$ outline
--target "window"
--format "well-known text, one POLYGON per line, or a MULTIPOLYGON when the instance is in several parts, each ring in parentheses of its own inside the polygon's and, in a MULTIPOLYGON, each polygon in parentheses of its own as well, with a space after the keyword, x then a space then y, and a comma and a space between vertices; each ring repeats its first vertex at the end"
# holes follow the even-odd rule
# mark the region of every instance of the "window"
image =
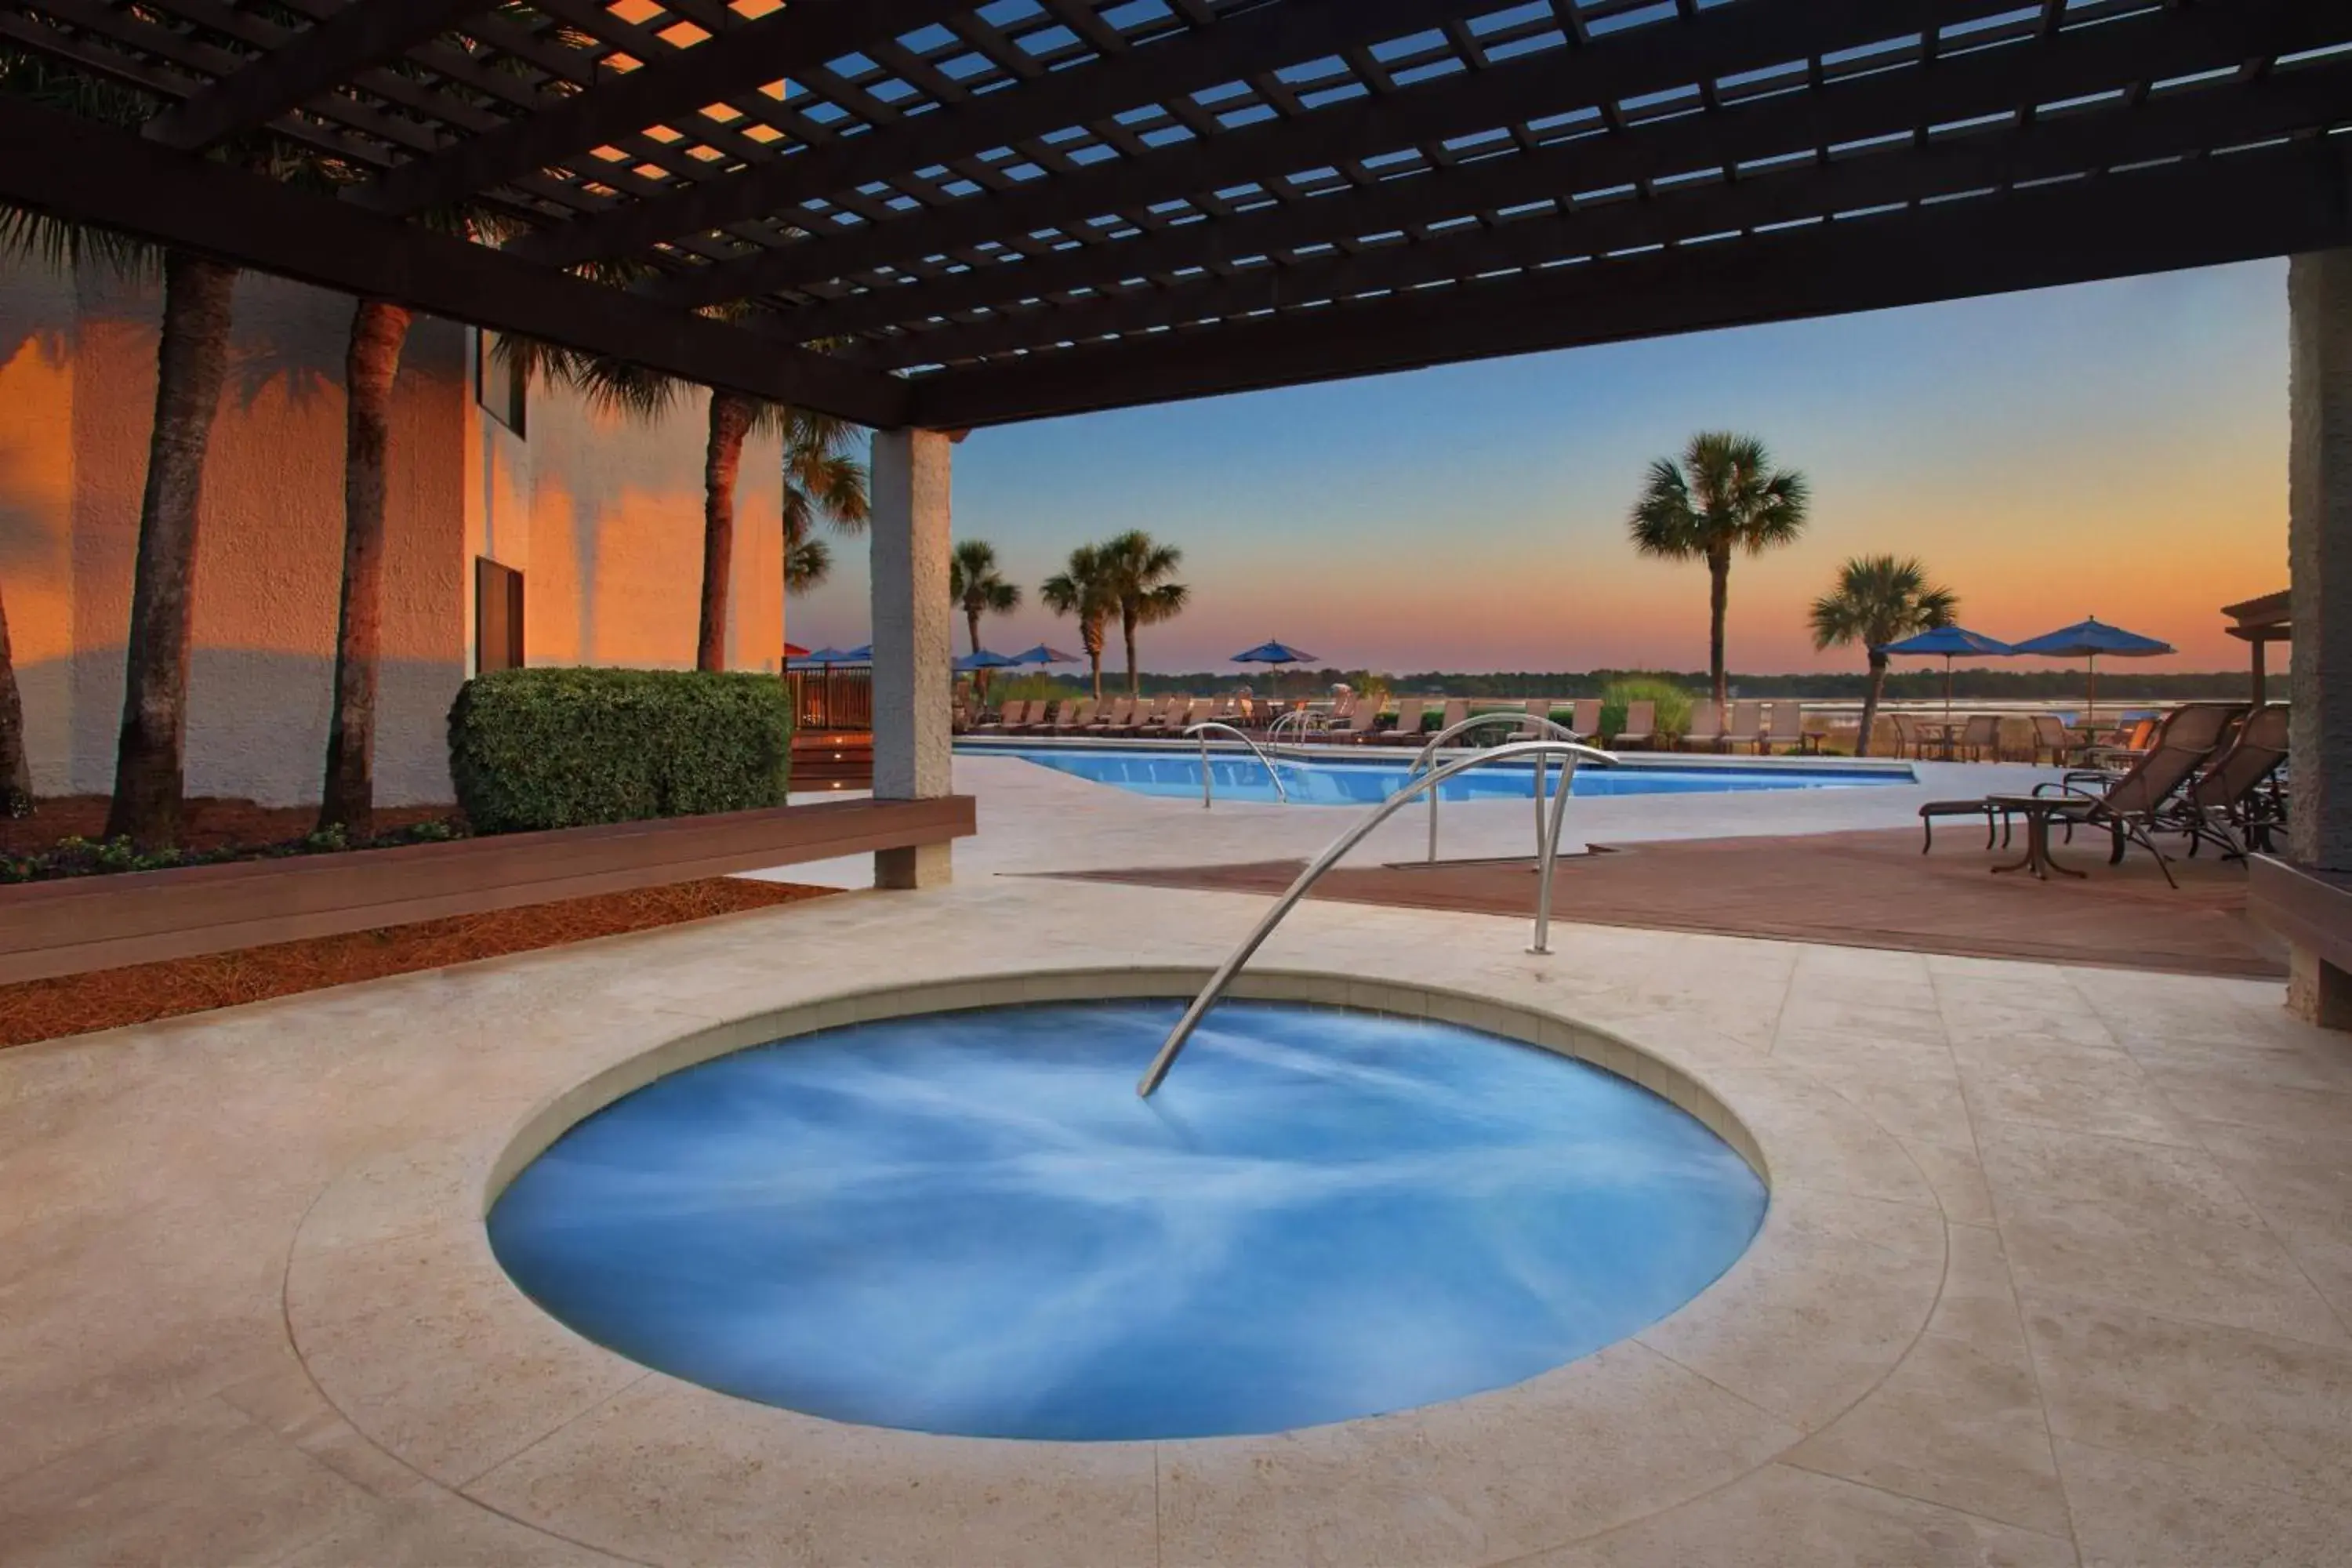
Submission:
POLYGON ((477 616, 476 638, 478 673, 523 667, 524 583, 521 573, 484 557, 476 558, 477 616))
POLYGON ((477 330, 477 404, 519 437, 526 436, 527 377, 497 354, 497 334, 477 330))

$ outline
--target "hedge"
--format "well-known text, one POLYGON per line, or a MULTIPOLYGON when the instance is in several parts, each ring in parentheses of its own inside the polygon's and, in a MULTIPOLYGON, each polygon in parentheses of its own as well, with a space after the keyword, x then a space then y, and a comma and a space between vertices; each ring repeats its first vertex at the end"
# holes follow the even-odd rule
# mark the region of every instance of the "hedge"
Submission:
POLYGON ((791 708, 786 687, 774 677, 748 673, 546 668, 492 671, 466 682, 448 713, 450 768, 460 805, 476 833, 524 831, 750 809, 784 804, 790 755, 791 708))

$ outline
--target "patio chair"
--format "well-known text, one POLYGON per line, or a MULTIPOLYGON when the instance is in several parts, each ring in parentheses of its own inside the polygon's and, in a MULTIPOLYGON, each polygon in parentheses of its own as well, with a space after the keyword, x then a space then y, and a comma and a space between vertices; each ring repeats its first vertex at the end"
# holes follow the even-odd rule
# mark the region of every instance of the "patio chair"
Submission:
POLYGON ((1575 699, 1570 727, 1580 739, 1589 741, 1597 737, 1601 725, 1601 700, 1597 698, 1575 699))
POLYGON ((2053 713, 2038 713, 2031 716, 2032 733, 2032 762, 2042 763, 2046 756, 2048 765, 2064 767, 2080 748, 2074 737, 2053 713))
POLYGON ((977 726, 978 732, 1011 733, 1025 722, 1029 704, 1027 700, 1015 700, 1005 703, 995 720, 977 726))
POLYGON ((1923 736, 1916 721, 1908 714, 1890 712, 1884 715, 1894 731, 1895 739, 1895 755, 1898 760, 1907 754, 1915 758, 1925 758, 1923 736))
POLYGON ((1647 700, 1628 702, 1623 728, 1611 739, 1611 749, 1650 749, 1655 746, 1655 701, 1647 700))
POLYGON ((1760 700, 1738 700, 1732 704, 1730 714, 1722 727, 1725 749, 1734 751, 1746 744, 1761 752, 1765 742, 1764 705, 1760 700))
POLYGON ((1041 700, 1032 701, 1027 718, 1018 732, 1028 734, 1049 734, 1053 732, 1055 720, 1059 711, 1070 706, 1070 700, 1041 700))
POLYGON ((1769 726, 1759 739, 1758 748, 1759 754, 1769 754, 1775 745, 1785 747, 1789 754, 1799 754, 1818 749, 1818 738, 1808 734, 1803 729, 1804 712, 1802 703, 1783 700, 1773 702, 1769 726))
POLYGON ((1238 723, 1237 698, 1228 693, 1212 700, 1208 712, 1195 714, 1193 722, 1213 721, 1229 723, 1238 723))
POLYGON ((1420 745, 1427 700, 1420 698, 1406 698, 1400 700, 1396 723, 1392 729, 1380 733, 1374 738, 1381 743, 1420 745))
POLYGON ((2000 720, 1996 715, 1982 714, 1969 716, 1953 743, 1954 752, 1967 752, 1972 761, 1983 761, 1989 752, 1998 762, 2000 720))
POLYGON ((1721 707, 1710 698, 1695 702, 1689 725, 1678 743, 1679 749, 1704 752, 1716 752, 1723 747, 1725 731, 1721 720, 1721 707))
POLYGON ((1092 698, 1087 698, 1065 704, 1053 727, 1053 732, 1056 734, 1070 734, 1083 730, 1092 722, 1097 705, 1092 698))
POLYGON ((2243 858, 2251 849, 2269 849, 2271 830, 2279 824, 2267 785, 2288 759, 2288 710, 2282 705, 2265 705, 2246 715, 2218 756, 2158 817, 2162 825, 2189 835, 2190 855, 2194 856, 2200 841, 2213 841, 2227 858, 2243 858))
POLYGON ((1463 699, 1453 699, 1444 700, 1438 726, 1441 731, 1466 721, 1469 716, 1469 702, 1463 699))

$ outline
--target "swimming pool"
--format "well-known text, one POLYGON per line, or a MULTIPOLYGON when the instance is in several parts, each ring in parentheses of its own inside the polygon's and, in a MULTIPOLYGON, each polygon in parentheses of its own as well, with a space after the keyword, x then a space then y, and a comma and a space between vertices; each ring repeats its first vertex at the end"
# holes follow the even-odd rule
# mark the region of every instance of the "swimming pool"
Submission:
POLYGON ((1749 1246, 1768 1205, 1760 1177, 1697 1119, 1623 1078, 1534 1047, 1430 1019, 1268 1002, 1229 1001, 1210 1014, 1178 1069, 1149 1102, 1132 1088, 1181 1003, 1040 1003, 874 1021, 761 1046, 672 1073, 579 1123, 520 1172, 490 1210, 489 1236, 499 1262, 533 1300, 582 1334, 645 1364, 736 1395, 840 1421, 963 1436, 1089 1441, 1265 1433, 1394 1411, 1516 1384, 1639 1331, 1706 1288, 1749 1246))
MULTIPOLYGON (((1575 797, 1700 793, 1735 793, 1902 784, 1916 782, 1907 769, 1853 767, 1830 760, 1786 759, 1767 765, 1729 763, 1683 766, 1639 762, 1614 768, 1586 763, 1575 772, 1571 791, 1575 797)), ((1141 795, 1198 799, 1202 790, 1200 752, 1184 746, 1119 748, 982 743, 958 746, 962 754, 1012 756, 1050 769, 1141 795)), ((1291 803, 1310 805, 1371 805, 1386 799, 1407 782, 1412 754, 1402 748, 1383 755, 1294 761, 1286 756, 1276 760, 1291 803)), ((1531 798, 1535 770, 1528 763, 1497 763, 1454 777, 1438 787, 1444 800, 1531 798)), ((1210 761, 1215 798, 1270 803, 1279 799, 1263 763, 1245 752, 1212 752, 1210 761)))

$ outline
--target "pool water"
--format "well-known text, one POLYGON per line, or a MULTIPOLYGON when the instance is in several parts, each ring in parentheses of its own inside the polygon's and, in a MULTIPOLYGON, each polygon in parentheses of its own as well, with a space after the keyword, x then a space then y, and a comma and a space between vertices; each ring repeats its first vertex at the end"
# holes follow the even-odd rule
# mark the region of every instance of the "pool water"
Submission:
MULTIPOLYGON (((1832 761, 1744 767, 1736 764, 1682 768, 1643 763, 1620 767, 1580 765, 1573 776, 1571 795, 1576 797, 1669 794, 1776 791, 1898 784, 1915 782, 1906 771, 1843 768, 1832 761)), ((1202 792, 1200 752, 1177 747, 1129 750, 991 745, 968 749, 970 754, 1014 756, 1041 766, 1142 795, 1198 799, 1202 792)), ((1361 761, 1275 761, 1291 804, 1369 805, 1387 799, 1407 783, 1412 756, 1402 752, 1361 761)), ((1444 800, 1532 798, 1535 774, 1531 763, 1498 763, 1455 776, 1437 787, 1444 800)), ((1209 760, 1215 798, 1271 803, 1279 799, 1264 763, 1245 752, 1213 752, 1209 760)))
POLYGON ((1132 1086, 1181 1006, 1178 1003, 1039 1004, 866 1024, 754 1048, 664 1078, 576 1126, 518 1176, 490 1213, 489 1237, 506 1270, 544 1308, 584 1335, 641 1363, 732 1394, 838 1420, 937 1433, 1037 1439, 1113 1440, 1270 1432, 1411 1407, 1514 1384, 1609 1344, 1666 1315, 1716 1279, 1748 1245, 1767 1206, 1763 1184, 1735 1152, 1689 1115, 1632 1083, 1571 1059, 1446 1024, 1287 1005, 1233 1001, 1213 1011, 1161 1089, 1146 1102, 1132 1086))

